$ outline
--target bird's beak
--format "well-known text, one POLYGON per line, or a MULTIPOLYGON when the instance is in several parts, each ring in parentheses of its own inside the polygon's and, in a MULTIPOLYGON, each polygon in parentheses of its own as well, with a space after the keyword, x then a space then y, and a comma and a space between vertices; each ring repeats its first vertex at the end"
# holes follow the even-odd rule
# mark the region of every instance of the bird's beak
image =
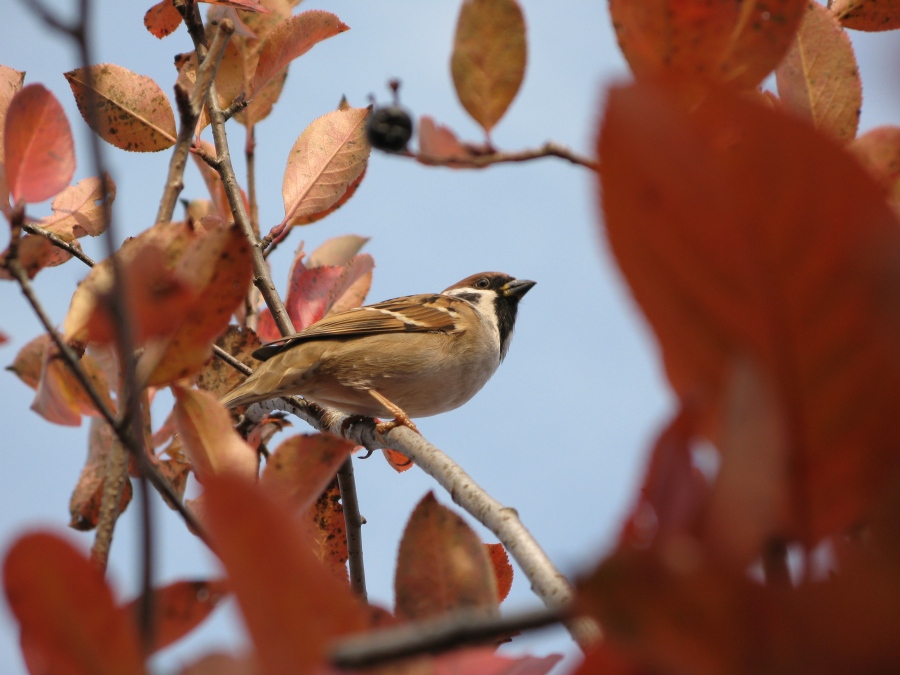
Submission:
POLYGON ((501 289, 504 295, 508 297, 512 297, 519 299, 527 293, 532 287, 536 285, 536 282, 529 280, 520 280, 513 280, 504 285, 501 289))

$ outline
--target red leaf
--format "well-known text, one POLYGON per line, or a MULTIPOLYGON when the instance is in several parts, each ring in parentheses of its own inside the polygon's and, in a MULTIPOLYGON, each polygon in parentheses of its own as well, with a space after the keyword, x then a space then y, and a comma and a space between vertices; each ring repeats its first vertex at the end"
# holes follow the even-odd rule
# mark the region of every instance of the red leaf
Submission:
POLYGON ((85 236, 97 236, 105 231, 107 224, 103 220, 103 202, 111 203, 115 200, 116 188, 108 174, 106 178, 107 194, 103 195, 103 181, 96 177, 85 178, 73 186, 67 187, 54 198, 51 204, 53 214, 39 221, 42 227, 63 237, 68 236, 77 238, 85 236))
POLYGON ((863 517, 885 479, 884 466, 892 466, 900 440, 900 420, 893 406, 900 384, 895 311, 898 302, 893 274, 900 256, 900 226, 873 180, 842 150, 803 123, 724 93, 713 93, 690 115, 662 88, 640 85, 612 90, 599 142, 606 229, 617 259, 661 343, 668 377, 681 399, 699 405, 701 434, 720 442, 728 384, 737 358, 752 361, 770 381, 785 419, 792 499, 791 531, 768 534, 812 542, 863 517))
POLYGON ((24 88, 14 96, 8 108, 4 131, 6 178, 10 194, 15 202, 40 202, 59 193, 71 181, 75 168, 74 144, 69 124, 62 107, 52 93, 38 83, 24 88))
POLYGON ((215 475, 206 482, 207 524, 216 551, 225 567, 264 671, 270 673, 306 673, 323 664, 331 641, 339 636, 363 629, 367 623, 366 613, 346 584, 338 580, 314 558, 309 540, 298 530, 291 510, 270 498, 260 486, 232 475, 215 475))
POLYGON ((269 81, 292 61, 307 52, 319 42, 350 29, 335 14, 321 10, 308 10, 282 22, 264 39, 251 89, 254 94, 264 87, 269 81))
POLYGON ((900 28, 900 3, 896 0, 835 0, 829 7, 845 28, 866 31, 885 31, 900 28))
POLYGON ((9 191, 6 178, 5 161, 5 149, 4 136, 5 122, 9 106, 13 98, 21 89, 24 81, 25 73, 16 70, 0 64, 0 212, 9 213, 9 191))
POLYGON ((430 491, 420 502, 412 513, 400 544, 395 580, 396 614, 398 618, 415 620, 433 617, 455 610, 480 610, 490 615, 497 612, 499 603, 495 574, 482 542, 462 518, 437 502, 430 491))
POLYGON ((144 24, 148 31, 156 37, 161 39, 171 34, 178 28, 182 21, 182 17, 180 13, 175 7, 172 0, 162 0, 147 11, 144 17, 144 24))
POLYGON ((144 670, 132 615, 116 608, 111 592, 102 575, 81 553, 64 540, 50 533, 34 532, 25 535, 13 543, 5 559, 3 573, 4 586, 9 606, 21 627, 23 647, 30 672, 107 674, 112 675, 143 674, 144 670))
POLYGON ((470 648, 434 657, 427 671, 430 675, 457 675, 461 674, 482 675, 546 675, 563 659, 561 655, 553 654, 543 657, 526 656, 516 657, 499 656, 491 648, 470 648))
POLYGON ((352 443, 329 434, 294 435, 281 443, 272 454, 267 462, 261 478, 261 483, 280 491, 298 509, 306 509, 319 497, 334 478, 337 471, 355 447, 352 443))
POLYGON ((421 154, 431 158, 444 160, 449 159, 466 159, 472 156, 465 146, 458 140, 455 134, 449 127, 438 124, 429 116, 421 116, 418 127, 419 149, 421 154))
POLYGON ((494 544, 484 544, 485 548, 487 552, 496 578, 499 602, 503 602, 507 598, 510 591, 513 580, 514 572, 505 548, 501 543, 494 544))
MULTIPOLYGON (((154 630, 154 642, 152 651, 157 651, 164 648, 185 636, 206 619, 228 592, 224 581, 178 581, 153 590, 154 630)), ((123 606, 123 610, 131 615, 136 617, 139 598, 123 606)))
POLYGON ((388 463, 396 472, 401 473, 406 471, 413 467, 414 465, 413 461, 401 453, 391 449, 386 448, 382 449, 382 453, 388 463))

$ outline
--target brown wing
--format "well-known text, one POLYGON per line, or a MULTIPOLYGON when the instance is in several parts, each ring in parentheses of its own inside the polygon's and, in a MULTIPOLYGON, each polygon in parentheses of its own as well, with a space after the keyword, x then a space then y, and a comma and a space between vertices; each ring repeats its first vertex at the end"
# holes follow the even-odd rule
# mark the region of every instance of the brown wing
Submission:
POLYGON ((450 332, 455 329, 458 312, 456 308, 468 304, 462 299, 436 294, 427 294, 399 298, 342 312, 322 319, 297 334, 266 344, 252 354, 257 359, 266 360, 278 353, 306 341, 313 340, 388 333, 419 332, 450 332))

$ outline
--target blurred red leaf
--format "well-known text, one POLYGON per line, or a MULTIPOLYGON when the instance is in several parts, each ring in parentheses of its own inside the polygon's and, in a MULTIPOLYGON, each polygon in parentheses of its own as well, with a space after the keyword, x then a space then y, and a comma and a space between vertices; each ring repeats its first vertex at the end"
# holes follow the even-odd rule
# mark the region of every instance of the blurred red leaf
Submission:
POLYGON ((9 106, 13 98, 22 88, 24 81, 25 73, 0 64, 0 212, 9 213, 9 190, 6 178, 5 159, 5 144, 4 140, 5 132, 5 122, 9 106))
POLYGON ((830 9, 837 17, 845 28, 866 31, 885 31, 900 28, 900 2, 896 0, 835 0, 830 4, 830 9))
POLYGON ((896 211, 900 211, 900 126, 882 126, 871 130, 858 137, 847 147, 886 191, 889 199, 896 211))
POLYGON ((214 475, 206 483, 206 522, 216 550, 228 573, 230 586, 235 593, 264 671, 270 673, 306 673, 323 664, 330 642, 339 636, 363 629, 367 622, 366 613, 347 585, 337 579, 319 563, 311 551, 311 543, 296 526, 292 510, 268 496, 263 487, 232 475, 214 475))
POLYGON ((101 64, 88 67, 92 78, 92 86, 97 106, 93 114, 87 114, 86 110, 89 103, 88 74, 83 68, 75 69, 64 74, 72 90, 79 109, 84 119, 102 139, 121 149, 134 152, 153 152, 166 149, 175 144, 177 132, 173 110, 166 95, 155 81, 114 64, 101 64))
POLYGON ((438 124, 429 116, 422 116, 419 121, 418 130, 419 148, 420 154, 437 159, 466 159, 472 156, 468 149, 458 140, 455 134, 449 127, 438 124))
POLYGON ((466 0, 462 6, 457 23, 451 60, 451 71, 457 95, 464 108, 488 133, 502 117, 517 94, 524 77, 527 58, 527 44, 524 17, 517 0, 466 0))
POLYGON ((895 347, 897 325, 890 320, 898 299, 889 277, 900 256, 900 225, 884 201, 881 189, 840 149, 801 122, 724 93, 714 93, 692 114, 686 113, 666 91, 648 84, 612 90, 599 141, 603 200, 608 238, 634 293, 659 338, 669 379, 681 399, 699 405, 702 434, 720 442, 726 389, 736 358, 749 359, 770 380, 785 419, 792 499, 791 532, 770 532, 770 536, 814 542, 825 534, 857 521, 869 509, 900 444, 900 422, 893 404, 900 382, 900 365, 895 347))
POLYGON ((182 21, 182 17, 180 13, 175 7, 172 0, 162 0, 145 12, 144 24, 148 31, 157 38, 161 39, 171 34, 178 28, 182 21))
POLYGON ((206 485, 212 475, 233 474, 255 478, 258 471, 258 458, 256 453, 233 429, 230 414, 213 396, 204 391, 188 389, 178 386, 171 386, 176 399, 175 410, 175 422, 185 450, 191 461, 198 481, 206 485))
POLYGON ((365 137, 365 121, 370 111, 366 108, 352 108, 347 110, 335 110, 313 121, 298 138, 290 152, 284 176, 282 190, 285 207, 284 223, 289 223, 293 219, 325 211, 337 202, 365 169, 371 149, 365 137))
POLYGON ((841 27, 832 12, 816 2, 810 2, 793 44, 775 71, 780 99, 786 109, 809 121, 819 130, 846 142, 856 137, 862 101, 862 88, 858 67, 849 37, 841 27))
POLYGON ((337 471, 355 447, 352 443, 332 435, 319 433, 293 436, 283 441, 270 456, 262 473, 261 483, 280 491, 297 509, 306 509, 319 497, 334 478, 337 471))
MULTIPOLYGON (((208 581, 192 581, 182 580, 153 590, 154 632, 154 643, 151 651, 158 651, 177 641, 189 633, 206 619, 228 592, 225 582, 216 580, 208 581)), ((123 610, 133 616, 137 616, 139 598, 123 606, 123 610)))
MULTIPOLYGON (((71 496, 69 504, 70 519, 69 526, 80 531, 94 530, 98 522, 107 469, 107 462, 111 448, 116 441, 113 429, 103 420, 95 418, 91 420, 88 439, 88 455, 80 476, 71 496)), ((124 513, 133 496, 133 489, 130 481, 126 476, 118 513, 124 513)))
POLYGON ((563 656, 554 654, 542 657, 527 656, 509 657, 497 655, 492 648, 471 648, 433 657, 427 671, 431 675, 456 675, 460 674, 483 675, 546 675, 562 660, 563 656))
POLYGON ((506 599, 511 589, 514 575, 513 569, 506 551, 503 545, 499 543, 491 544, 484 544, 489 557, 495 576, 498 592, 499 601, 502 602, 506 599))
POLYGON ((200 1, 215 5, 221 5, 236 8, 245 11, 251 12, 268 13, 270 10, 259 0, 200 0, 200 1))
MULTIPOLYGON (((29 279, 33 279, 39 271, 50 265, 54 262, 54 245, 44 237, 36 235, 27 234, 19 240, 17 259, 29 279)), ((9 280, 15 279, 5 266, 9 254, 8 247, 0 256, 0 279, 9 280)))
POLYGON ((68 185, 74 173, 75 167, 74 143, 70 127, 63 108, 51 92, 41 85, 33 84, 25 87, 13 96, 6 113, 4 132, 4 151, 6 178, 9 192, 15 202, 40 202, 55 195, 68 185))
POLYGON ((651 3, 636 3, 629 0, 610 0, 610 12, 619 45, 635 76, 640 80, 657 76, 678 74, 692 81, 721 83, 740 89, 750 89, 760 84, 788 51, 807 6, 807 0, 780 0, 776 3, 740 2, 707 2, 703 0, 655 0, 651 3))
POLYGON ((179 671, 179 675, 259 675, 261 671, 256 659, 251 656, 240 656, 218 653, 210 653, 201 657, 196 661, 184 667, 179 671))
POLYGON ((434 617, 455 610, 481 610, 488 614, 497 613, 499 601, 495 574, 483 544, 475 533, 460 516, 438 503, 430 491, 414 509, 401 539, 395 576, 395 613, 398 618, 416 620, 434 617))
POLYGON ((280 23, 263 41, 255 74, 252 82, 251 91, 254 95, 293 60, 306 53, 319 42, 350 29, 335 14, 321 10, 308 10, 280 23))
POLYGON ((10 609, 21 627, 23 649, 30 673, 82 673, 118 675, 145 673, 131 614, 116 607, 111 592, 102 575, 80 552, 67 542, 53 534, 42 532, 31 532, 21 537, 12 544, 5 558, 3 572, 4 586, 10 609))

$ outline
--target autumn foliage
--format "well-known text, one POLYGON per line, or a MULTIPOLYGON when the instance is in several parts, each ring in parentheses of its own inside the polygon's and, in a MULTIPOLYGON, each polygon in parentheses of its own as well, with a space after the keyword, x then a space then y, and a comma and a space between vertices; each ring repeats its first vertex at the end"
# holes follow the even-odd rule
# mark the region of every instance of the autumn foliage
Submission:
MULTIPOLYGON (((599 225, 655 337, 679 408, 649 451, 646 475, 614 547, 579 584, 571 614, 596 619, 605 637, 590 649, 578 673, 859 673, 900 671, 900 414, 900 127, 882 127, 857 136, 862 84, 846 31, 900 28, 900 3, 853 0, 823 5, 797 0, 770 3, 609 0, 615 34, 636 81, 612 86, 598 115, 594 157, 567 157, 595 175, 599 225), (760 88, 773 73, 778 92, 760 88)), ((182 673, 336 673, 330 653, 339 639, 467 612, 494 619, 514 580, 505 547, 483 542, 459 514, 428 493, 410 516, 397 555, 394 608, 372 607, 353 590, 342 492, 334 476, 357 448, 345 438, 319 433, 273 438, 289 425, 277 414, 248 427, 216 401, 244 377, 213 351, 254 367, 253 350, 282 336, 269 296, 262 303, 266 255, 298 228, 322 220, 352 197, 365 177, 374 138, 365 132, 372 108, 342 105, 312 121, 292 144, 283 176, 284 217, 266 231, 255 218, 256 191, 237 183, 222 136, 226 116, 243 126, 249 139, 279 99, 290 63, 349 28, 336 15, 272 0, 211 1, 204 29, 193 2, 162 1, 147 11, 144 25, 157 39, 188 28, 199 48, 175 58, 177 74, 164 86, 115 64, 82 64, 64 74, 85 122, 104 141, 129 153, 171 150, 175 169, 191 156, 202 172, 210 198, 192 200, 184 220, 174 219, 179 180, 169 180, 156 222, 98 264, 83 255, 77 240, 105 233, 116 185, 104 172, 74 184, 75 154, 69 121, 51 91, 0 65, 0 206, 11 227, 11 243, 0 259, 0 277, 28 289, 34 275, 76 257, 92 268, 72 295, 61 333, 51 326, 17 353, 10 369, 35 392, 33 410, 53 424, 77 425, 90 416, 89 454, 71 499, 70 526, 99 533, 89 557, 54 532, 31 531, 10 545, 2 568, 6 599, 21 628, 22 654, 31 673, 142 673, 150 655, 178 640, 203 621, 227 593, 236 597, 253 647, 249 654, 203 654, 182 673), (177 581, 127 603, 119 601, 107 582, 101 534, 132 501, 132 481, 152 471, 166 487, 165 500, 181 511, 223 564, 225 578, 177 581), (150 399, 167 388, 175 401, 164 420, 151 418, 150 399), (49 200, 53 215, 34 220, 27 207, 49 200), (201 485, 200 496, 182 503, 189 474, 201 485), (199 137, 211 125, 216 144, 199 137), (175 83, 175 107, 165 92, 175 83)), ((494 147, 490 135, 518 94, 527 65, 526 19, 516 0, 464 0, 459 16, 450 70, 461 103, 486 134, 480 142, 465 142, 427 115, 418 123, 418 147, 398 152, 423 164, 467 168, 514 160, 494 147)), ((364 237, 344 234, 308 253, 299 246, 287 279, 275 279, 295 331, 365 301, 375 267, 364 237)), ((560 658, 501 658, 490 645, 398 661, 382 668, 399 673, 546 673, 560 658)), ((398 472, 412 467, 406 456, 386 448, 385 457, 398 472)))

